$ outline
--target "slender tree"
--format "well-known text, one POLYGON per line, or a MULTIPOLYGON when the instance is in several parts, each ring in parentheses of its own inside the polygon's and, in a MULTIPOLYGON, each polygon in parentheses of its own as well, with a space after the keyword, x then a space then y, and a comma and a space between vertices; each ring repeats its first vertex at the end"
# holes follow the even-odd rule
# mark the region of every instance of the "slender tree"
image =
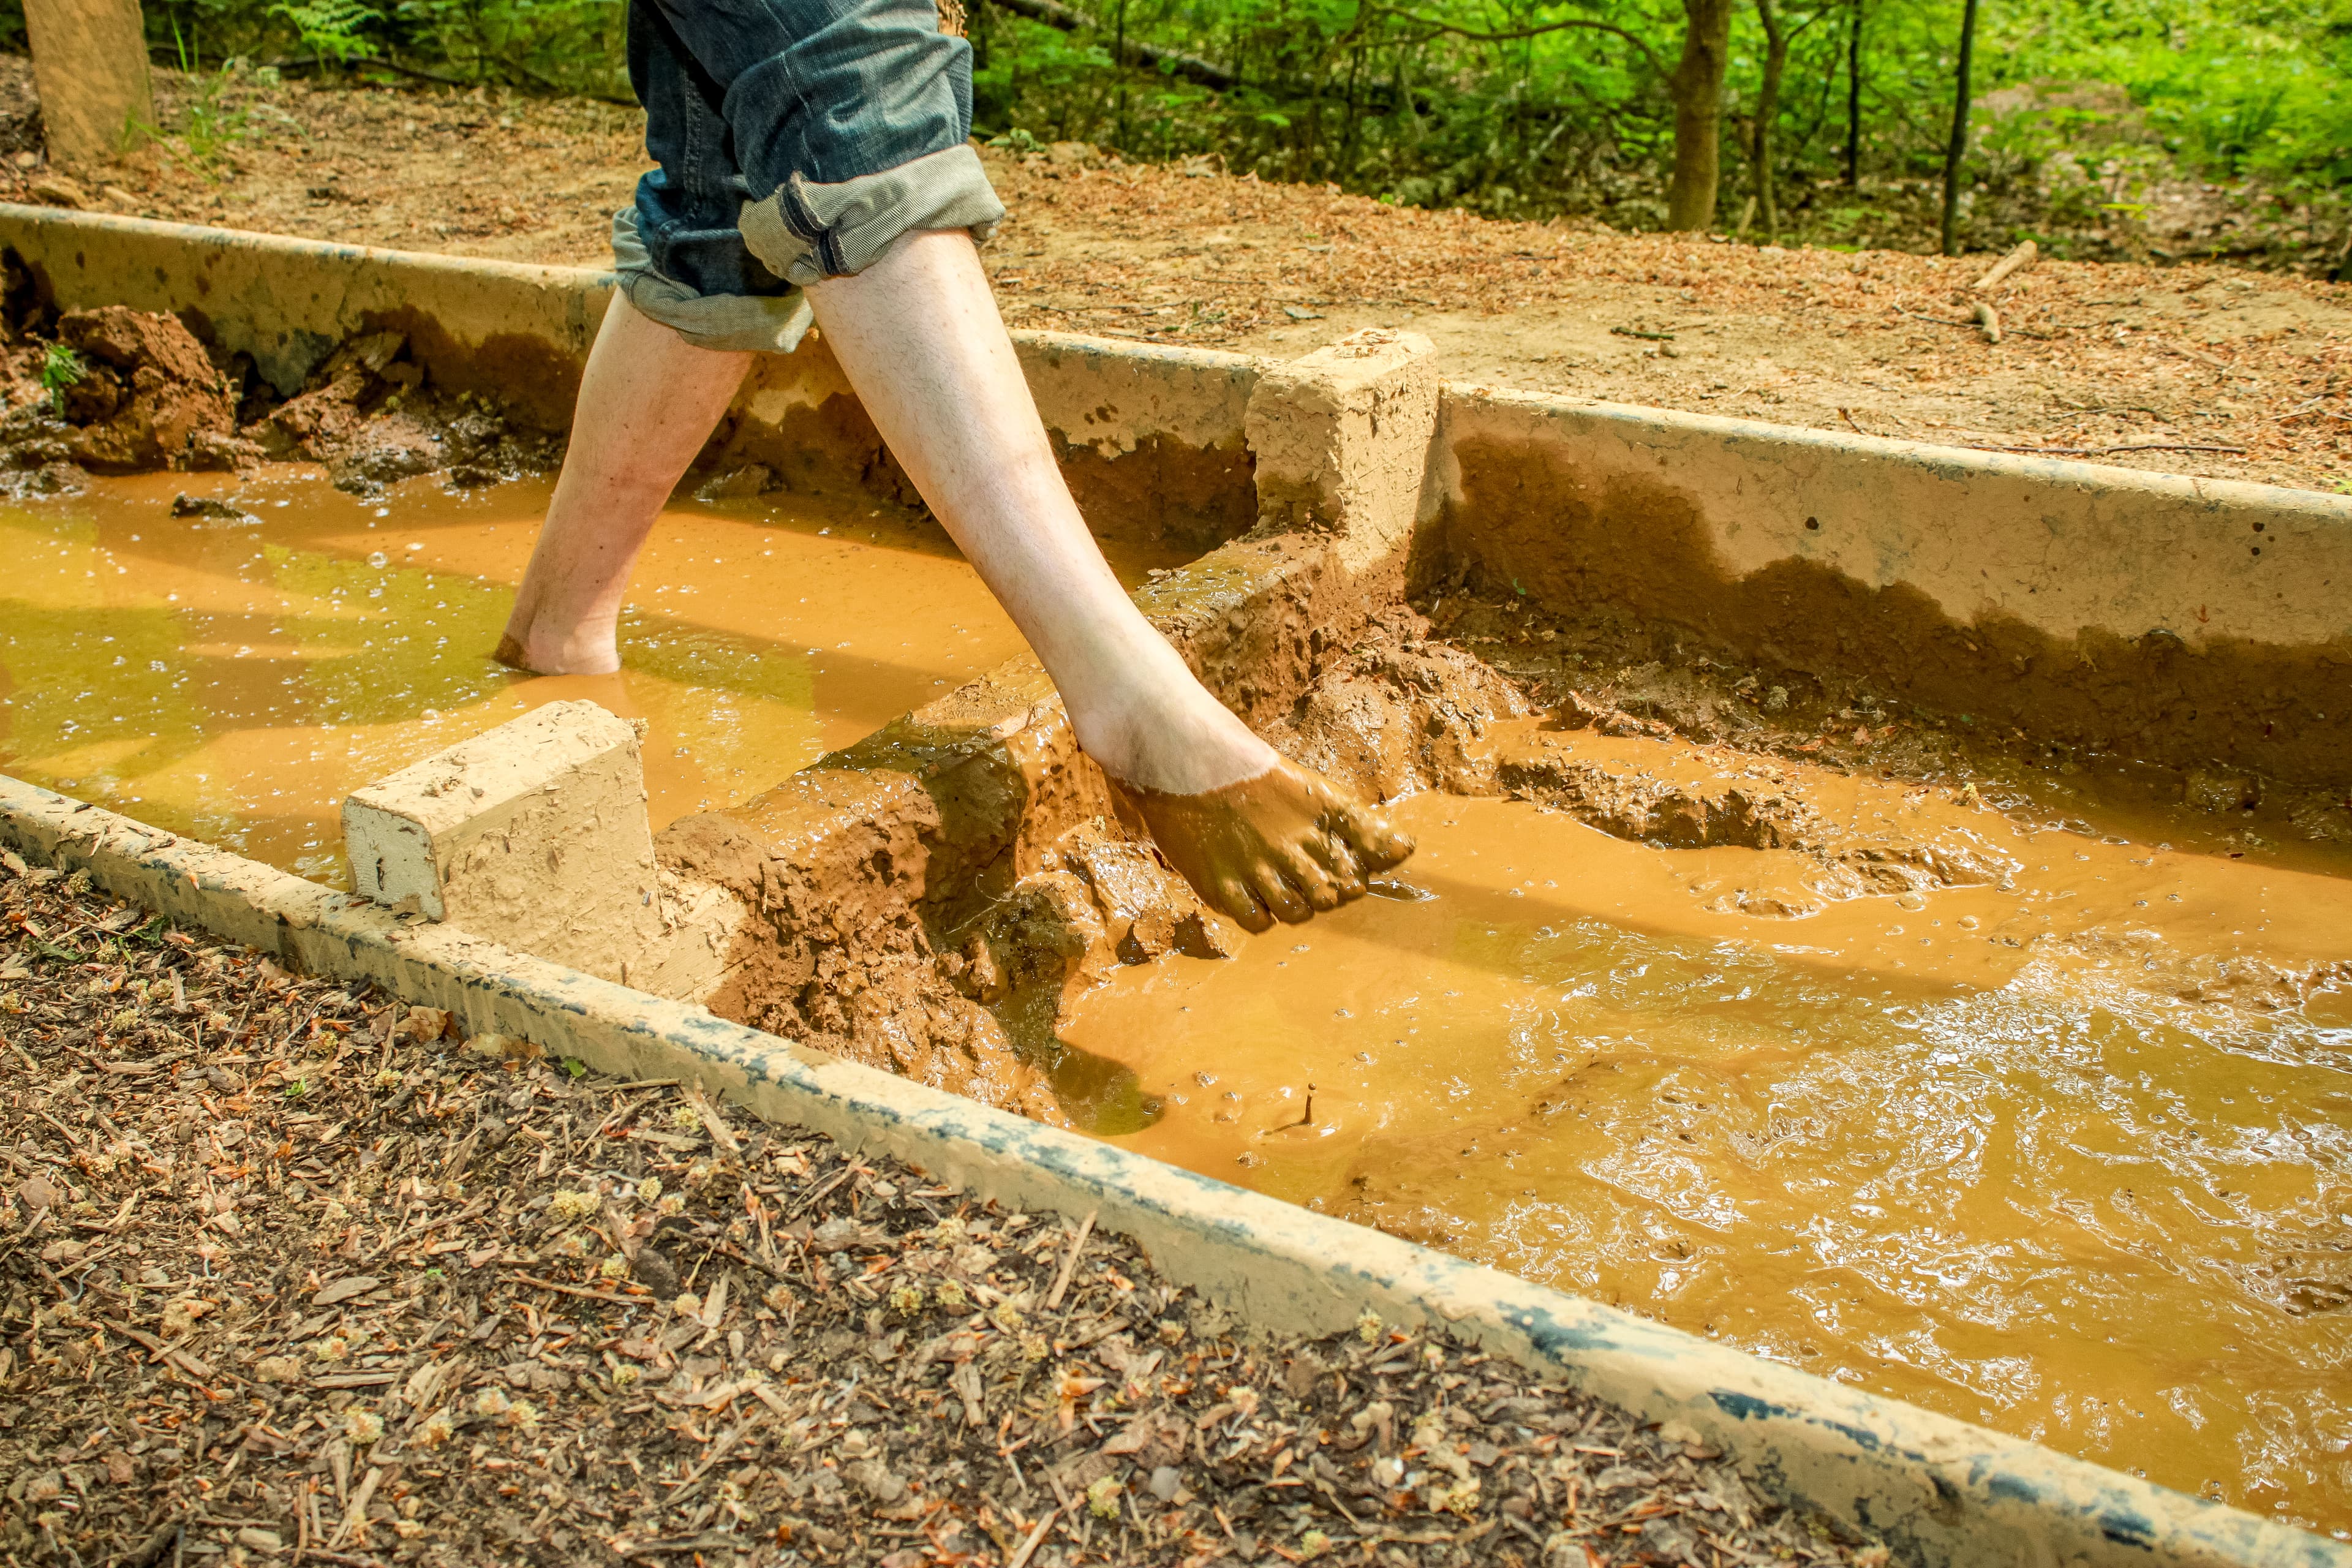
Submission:
POLYGON ((1734 0, 1683 0, 1686 24, 1680 60, 1668 80, 1675 109, 1675 164, 1668 195, 1667 228, 1679 231, 1705 230, 1714 220, 1719 186, 1724 84, 1727 71, 1734 0))
POLYGON ((1126 30, 1128 0, 1118 0, 1116 16, 1113 57, 1118 82, 1117 92, 1117 144, 1124 150, 1128 145, 1128 101, 1126 30))
POLYGON ((1849 189, 1858 189, 1861 139, 1861 119, 1864 0, 1853 0, 1848 44, 1846 118, 1844 156, 1845 182, 1849 189))
POLYGON ((1958 49, 1953 121, 1944 170, 1941 231, 1942 252, 1948 256, 1958 254, 1958 195, 1968 133, 1971 95, 1970 83, 1973 45, 1980 0, 1965 0, 1958 49))
POLYGON ((1772 149, 1772 132, 1790 41, 1770 0, 1755 0, 1758 15, 1765 38, 1765 54, 1749 132, 1748 148, 1757 214, 1768 240, 1777 241, 1780 229, 1772 149))

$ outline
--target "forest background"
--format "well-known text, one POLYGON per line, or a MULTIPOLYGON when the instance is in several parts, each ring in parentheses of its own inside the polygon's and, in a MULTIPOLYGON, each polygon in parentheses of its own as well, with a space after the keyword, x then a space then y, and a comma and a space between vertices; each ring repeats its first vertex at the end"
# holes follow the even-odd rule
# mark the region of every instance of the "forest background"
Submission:
MULTIPOLYGON (((1081 141, 1131 161, 1195 164, 1273 180, 1326 183, 1400 205, 1462 208, 1486 216, 1707 230, 1789 244, 1923 250, 1945 247, 1945 177, 1958 103, 1969 107, 1948 234, 1954 249, 2001 249, 2029 237, 2060 258, 2169 261, 2211 258, 2352 279, 2352 0, 967 0, 978 134, 1015 148, 1081 141), (1975 12, 1965 96, 1960 41, 1975 12)), ((224 82, 246 72, 393 77, 626 100, 625 0, 145 0, 156 61, 224 82)), ((23 47, 22 0, 0 0, 0 47, 23 47)), ((180 115, 226 114, 202 91, 184 97, 180 115)), ((233 125, 195 123, 181 133, 234 134, 233 125)))

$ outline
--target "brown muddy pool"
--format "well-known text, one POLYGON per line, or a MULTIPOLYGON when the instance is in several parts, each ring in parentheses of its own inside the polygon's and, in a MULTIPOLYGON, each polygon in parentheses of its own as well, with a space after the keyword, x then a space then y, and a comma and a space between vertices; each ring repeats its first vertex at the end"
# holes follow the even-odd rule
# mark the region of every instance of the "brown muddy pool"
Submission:
MULTIPOLYGON (((320 880, 346 886, 338 813, 350 790, 544 702, 582 697, 651 724, 645 749, 655 829, 689 812, 733 804, 1023 649, 1020 636, 935 525, 896 510, 789 497, 672 504, 643 555, 622 626, 624 669, 611 678, 528 678, 488 660, 531 548, 551 479, 455 492, 428 477, 367 501, 333 490, 315 468, 280 467, 253 477, 159 475, 99 480, 81 496, 0 503, 0 542, 10 568, 0 586, 0 769, 320 880), (181 492, 228 501, 241 517, 173 516, 181 492)), ((1114 558, 1130 582, 1170 560, 1114 558)))
MULTIPOLYGON (((1096 1107, 1097 1130, 1139 1151, 1639 1311, 1775 1359, 2344 1538, 2352 1529, 2352 854, 2310 851, 2233 859, 2217 833, 2141 819, 2053 823, 2029 803, 1777 766, 1828 817, 1890 824, 2008 869, 2000 882, 1889 896, 1820 896, 1820 865, 1778 849, 1663 849, 1615 838, 1527 802, 1422 794, 1399 807, 1422 848, 1381 895, 1300 930, 1256 938, 1233 961, 1177 959, 1120 971, 1070 1010, 1066 1041, 1134 1069, 1144 1100, 1096 1107), (1727 893, 1774 889, 1809 918, 1758 918, 1727 893)), ((1685 746, 1584 734, 1575 747, 1609 768, 1730 766, 1685 746)))

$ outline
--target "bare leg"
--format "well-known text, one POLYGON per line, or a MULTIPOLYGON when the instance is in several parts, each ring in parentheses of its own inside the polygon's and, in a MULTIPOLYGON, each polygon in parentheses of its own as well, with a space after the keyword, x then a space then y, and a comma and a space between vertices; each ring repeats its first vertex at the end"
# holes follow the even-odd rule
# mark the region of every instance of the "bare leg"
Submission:
POLYGON ((698 348, 635 310, 625 294, 616 294, 604 317, 583 374, 572 436, 549 510, 496 657, 510 665, 545 674, 598 674, 618 668, 615 627, 630 571, 655 521, 740 385, 752 355, 698 348))
POLYGON ((1331 908, 1363 892, 1363 875, 1402 860, 1412 846, 1369 806, 1318 776, 1287 764, 1208 692, 1133 605, 1102 558, 1064 483, 971 239, 961 231, 909 234, 863 273, 811 286, 809 295, 827 340, 891 450, 1042 659, 1062 694, 1080 745, 1129 794, 1171 859, 1205 898, 1254 929, 1331 908))

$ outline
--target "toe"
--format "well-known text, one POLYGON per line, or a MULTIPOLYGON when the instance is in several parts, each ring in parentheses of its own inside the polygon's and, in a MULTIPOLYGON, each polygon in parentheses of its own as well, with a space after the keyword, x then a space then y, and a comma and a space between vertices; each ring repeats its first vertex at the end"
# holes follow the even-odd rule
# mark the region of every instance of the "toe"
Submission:
POLYGON ((1240 879, 1228 875, 1218 879, 1211 900, 1219 910, 1253 933, 1261 933, 1271 928, 1275 921, 1265 908, 1240 879))
POLYGON ((1286 923, 1297 924, 1308 921, 1314 910, 1292 888, 1277 868, 1270 862, 1262 862, 1251 868, 1248 879, 1251 888, 1275 917, 1286 923))
POLYGON ((1336 825, 1340 836, 1352 848, 1368 872, 1384 870, 1401 863, 1413 853, 1414 845, 1411 837, 1396 828, 1383 814, 1359 804, 1351 804, 1340 809, 1336 825))
POLYGON ((1316 912, 1327 912, 1339 907, 1344 900, 1335 881, 1304 847, 1290 847, 1281 856, 1279 863, 1286 879, 1316 912))
POLYGON ((1332 835, 1318 832, 1307 841, 1307 849, 1325 870, 1342 902, 1353 900, 1366 892, 1364 878, 1354 855, 1345 841, 1332 835))

